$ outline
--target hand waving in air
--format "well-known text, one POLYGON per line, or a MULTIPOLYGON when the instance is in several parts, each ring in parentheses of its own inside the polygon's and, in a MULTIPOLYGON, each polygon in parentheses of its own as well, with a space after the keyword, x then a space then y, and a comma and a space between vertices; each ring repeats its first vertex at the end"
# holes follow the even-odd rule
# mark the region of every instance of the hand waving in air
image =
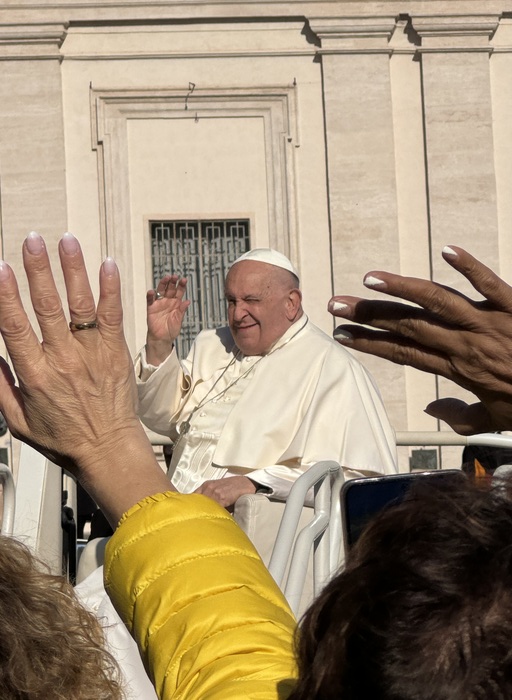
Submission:
POLYGON ((32 304, 42 337, 41 343, 23 307, 14 273, 7 263, 0 261, 0 330, 15 371, 15 377, 4 358, 0 358, 0 408, 13 435, 31 445, 79 478, 114 527, 123 512, 143 497, 172 488, 156 461, 152 448, 136 415, 136 389, 132 363, 123 332, 120 278, 118 269, 113 259, 107 259, 100 268, 100 296, 97 306, 92 294, 79 243, 72 234, 65 234, 59 245, 59 254, 65 282, 71 325, 67 321, 52 273, 45 244, 37 233, 28 236, 23 245, 23 261, 28 280, 32 304))
POLYGON ((147 291, 147 323, 146 358, 149 363, 157 366, 163 362, 172 350, 175 341, 180 333, 185 313, 191 302, 183 299, 186 289, 187 279, 174 274, 164 276, 160 281, 156 289, 147 291))
POLYGON ((429 281, 378 271, 369 272, 363 281, 367 287, 413 303, 417 306, 382 300, 370 300, 346 296, 334 296, 329 303, 329 311, 335 316, 346 318, 358 325, 345 325, 337 328, 333 334, 339 342, 351 348, 446 377, 475 394, 479 402, 471 404, 452 398, 441 399, 433 402, 425 409, 428 414, 445 421, 457 432, 463 434, 512 429, 512 288, 478 260, 461 248, 450 246, 443 249, 444 260, 462 274, 485 299, 481 301, 475 301, 450 288, 429 281))

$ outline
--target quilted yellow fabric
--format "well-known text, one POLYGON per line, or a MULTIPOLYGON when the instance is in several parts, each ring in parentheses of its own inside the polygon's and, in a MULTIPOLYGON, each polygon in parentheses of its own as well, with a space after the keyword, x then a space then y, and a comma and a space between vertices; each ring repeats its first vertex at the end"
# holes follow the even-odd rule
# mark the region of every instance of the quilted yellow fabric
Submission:
POLYGON ((168 492, 145 499, 125 513, 107 548, 105 563, 105 585, 114 604, 138 643, 141 653, 158 695, 163 700, 239 700, 285 700, 291 691, 296 673, 293 651, 293 639, 296 623, 286 601, 248 539, 225 510, 209 498, 199 495, 185 495, 168 492))

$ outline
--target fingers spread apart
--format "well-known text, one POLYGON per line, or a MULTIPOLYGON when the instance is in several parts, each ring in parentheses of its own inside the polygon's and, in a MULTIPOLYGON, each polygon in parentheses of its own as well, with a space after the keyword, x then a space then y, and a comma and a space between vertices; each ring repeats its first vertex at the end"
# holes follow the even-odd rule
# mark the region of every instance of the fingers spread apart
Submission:
MULTIPOLYGON (((430 312, 412 305, 395 302, 379 300, 369 300, 346 296, 334 297, 329 304, 329 309, 333 315, 345 318, 355 323, 373 327, 394 334, 388 341, 399 339, 403 343, 409 340, 415 345, 427 345, 434 350, 444 351, 452 343, 452 331, 447 324, 440 322, 438 318, 430 312)), ((355 337, 370 340, 375 337, 382 338, 382 334, 376 337, 370 333, 364 333, 362 329, 357 330, 351 326, 342 326, 342 330, 336 329, 335 336, 338 341, 347 342, 351 339, 346 336, 346 332, 356 333, 355 337)))
POLYGON ((25 368, 31 367, 41 357, 42 352, 38 338, 33 330, 22 304, 15 276, 10 267, 4 262, 0 260, 0 332, 4 340, 7 351, 13 362, 25 368))
POLYGON ((494 306, 499 309, 507 312, 512 313, 512 287, 505 282, 493 271, 462 248, 450 245, 443 248, 443 257, 450 265, 467 278, 474 288, 494 306))
POLYGON ((358 325, 344 325, 336 328, 333 334, 335 339, 343 345, 359 351, 381 357, 397 364, 411 366, 421 370, 449 377, 453 374, 453 368, 448 355, 439 350, 424 346, 414 341, 390 332, 372 330, 358 325))

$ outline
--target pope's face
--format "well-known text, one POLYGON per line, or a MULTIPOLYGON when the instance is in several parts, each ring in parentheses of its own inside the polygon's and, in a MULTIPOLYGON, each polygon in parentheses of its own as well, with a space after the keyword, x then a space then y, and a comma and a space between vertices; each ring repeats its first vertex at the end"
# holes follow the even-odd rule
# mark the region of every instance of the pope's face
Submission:
POLYGON ((228 304, 228 318, 231 331, 237 346, 246 355, 262 355, 269 351, 274 344, 286 331, 298 317, 289 290, 294 287, 290 282, 291 275, 273 265, 252 260, 246 260, 236 264, 230 269, 226 278, 225 293, 228 304))

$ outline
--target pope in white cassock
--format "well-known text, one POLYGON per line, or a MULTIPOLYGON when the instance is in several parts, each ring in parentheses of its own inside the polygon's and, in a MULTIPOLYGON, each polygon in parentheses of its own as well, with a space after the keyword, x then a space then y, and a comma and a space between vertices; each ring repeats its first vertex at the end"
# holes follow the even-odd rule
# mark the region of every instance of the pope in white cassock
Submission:
POLYGON ((378 391, 368 372, 351 354, 310 322, 303 311, 297 271, 283 254, 270 249, 255 249, 241 256, 230 266, 225 283, 229 326, 199 333, 187 358, 179 358, 174 348, 189 302, 184 300, 186 279, 173 275, 164 277, 147 296, 147 343, 136 362, 139 396, 139 414, 144 424, 155 432, 172 437, 174 447, 169 474, 178 491, 203 493, 229 508, 243 494, 262 491, 279 500, 285 500, 296 478, 317 460, 330 459, 339 462, 349 476, 396 472, 395 440, 378 391))
MULTIPOLYGON (((178 491, 203 493, 228 508, 242 495, 264 490, 275 499, 285 500, 295 479, 317 460, 332 459, 343 465, 347 476, 396 472, 394 438, 379 394, 368 372, 350 353, 312 324, 303 312, 297 274, 287 257, 270 249, 256 249, 242 256, 229 268, 224 290, 228 305, 229 327, 200 332, 186 360, 178 358, 174 346, 189 302, 183 299, 187 281, 175 275, 165 277, 147 296, 148 342, 136 361, 141 418, 148 427, 175 440, 169 475, 178 491)), ((95 572, 76 588, 85 604, 105 620, 110 649, 122 666, 129 700, 156 700, 155 692, 143 669, 132 639, 119 619, 103 589, 101 569, 95 572)), ((245 523, 238 519, 253 541, 264 561, 268 562, 282 512, 282 504, 270 501, 259 522, 245 523)), ((304 606, 308 603, 312 592, 310 581, 303 596, 304 606)))

